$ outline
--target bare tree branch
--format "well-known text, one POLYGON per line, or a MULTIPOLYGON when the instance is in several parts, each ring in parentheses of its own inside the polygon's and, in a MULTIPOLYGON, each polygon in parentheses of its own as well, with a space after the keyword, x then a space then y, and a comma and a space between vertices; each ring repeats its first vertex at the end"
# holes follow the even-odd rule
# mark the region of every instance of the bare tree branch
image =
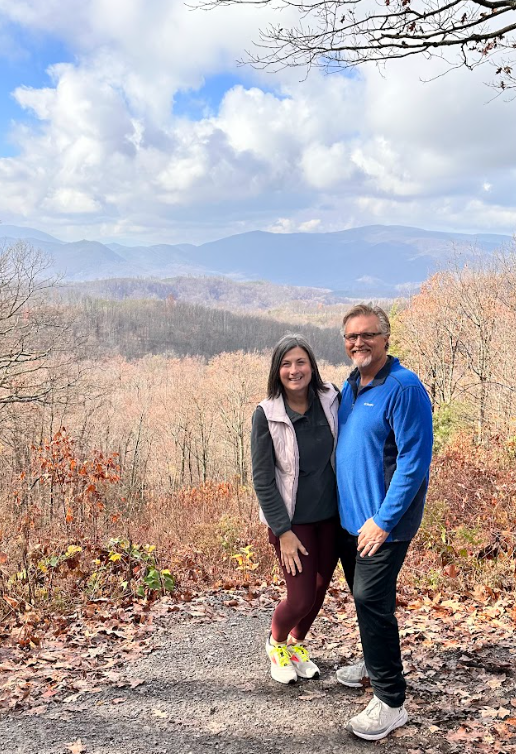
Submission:
POLYGON ((45 276, 48 263, 44 256, 25 242, 18 242, 0 251, 0 407, 16 403, 45 402, 51 394, 54 400, 57 393, 67 389, 76 382, 78 373, 83 370, 77 358, 76 345, 73 341, 72 322, 63 308, 49 301, 48 293, 57 285, 57 279, 45 276))
POLYGON ((207 10, 230 5, 253 5, 298 12, 299 18, 297 25, 272 24, 261 30, 256 44, 257 52, 247 52, 244 62, 256 67, 276 70, 286 67, 322 68, 328 72, 358 66, 368 62, 381 62, 418 55, 443 57, 445 51, 456 50, 460 58, 459 65, 450 63, 450 69, 462 66, 471 69, 495 57, 498 52, 507 55, 497 63, 494 86, 502 90, 516 87, 511 61, 516 51, 516 0, 452 0, 448 3, 437 0, 295 0, 198 0, 196 7, 207 10))

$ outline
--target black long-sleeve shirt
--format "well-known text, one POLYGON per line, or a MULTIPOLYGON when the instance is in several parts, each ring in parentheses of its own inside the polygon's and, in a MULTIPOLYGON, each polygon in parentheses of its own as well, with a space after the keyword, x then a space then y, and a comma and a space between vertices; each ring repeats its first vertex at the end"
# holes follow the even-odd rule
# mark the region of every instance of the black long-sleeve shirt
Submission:
POLYGON ((259 405, 253 415, 251 439, 251 449, 254 487, 260 504, 268 524, 274 534, 278 536, 291 529, 291 523, 298 524, 312 523, 329 519, 337 514, 337 498, 335 474, 330 461, 334 442, 332 434, 318 396, 310 390, 309 405, 304 415, 293 411, 285 401, 286 412, 292 423, 296 434, 299 452, 299 476, 294 515, 291 522, 275 481, 275 453, 267 419, 263 410, 259 405))

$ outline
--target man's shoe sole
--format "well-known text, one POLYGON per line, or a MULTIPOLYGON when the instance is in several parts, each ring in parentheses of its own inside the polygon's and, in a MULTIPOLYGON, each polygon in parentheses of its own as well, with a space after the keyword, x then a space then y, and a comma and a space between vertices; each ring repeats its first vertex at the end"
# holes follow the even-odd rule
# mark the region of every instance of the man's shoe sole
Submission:
POLYGON ((356 665, 359 669, 364 668, 366 674, 357 677, 357 674, 353 675, 356 680, 343 680, 339 675, 339 671, 350 671, 355 668, 351 666, 340 668, 336 671, 336 679, 340 684, 350 688, 363 688, 370 683, 370 679, 366 669, 364 663, 361 663, 356 665))
POLYGON ((349 723, 345 726, 346 730, 363 739, 373 741, 383 739, 394 730, 406 724, 408 720, 408 715, 405 709, 399 719, 395 721, 384 731, 376 733, 365 733, 354 730, 352 726, 349 723))

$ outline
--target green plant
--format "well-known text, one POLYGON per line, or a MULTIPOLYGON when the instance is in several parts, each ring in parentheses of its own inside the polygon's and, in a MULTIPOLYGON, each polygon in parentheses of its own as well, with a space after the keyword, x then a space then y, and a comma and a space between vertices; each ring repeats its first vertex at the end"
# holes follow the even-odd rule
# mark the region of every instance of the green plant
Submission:
POLYGON ((448 403, 443 403, 434 410, 433 418, 434 440, 434 453, 436 454, 442 451, 457 435, 464 427, 464 418, 463 420, 464 407, 457 403, 450 404, 448 403))
POLYGON ((242 572, 245 580, 249 580, 250 573, 256 570, 260 566, 256 559, 255 553, 252 550, 252 545, 248 545, 240 548, 239 552, 232 555, 232 558, 238 562, 237 569, 242 572))
POLYGON ((77 571, 83 547, 74 544, 68 545, 65 552, 49 553, 49 545, 38 544, 25 553, 23 560, 24 566, 7 577, 7 588, 18 597, 32 603, 42 600, 62 603, 66 601, 56 585, 57 579, 66 580, 67 576, 77 571))
POLYGON ((216 535, 226 557, 229 559, 235 551, 238 545, 241 534, 241 524, 235 516, 223 515, 217 523, 216 526, 216 535))
POLYGON ((124 593, 130 593, 140 597, 153 597, 159 594, 173 593, 176 584, 175 579, 169 569, 159 569, 155 545, 140 545, 123 538, 110 539, 107 546, 93 562, 97 569, 91 573, 88 583, 88 591, 92 594, 109 589, 109 585, 117 587, 124 593))

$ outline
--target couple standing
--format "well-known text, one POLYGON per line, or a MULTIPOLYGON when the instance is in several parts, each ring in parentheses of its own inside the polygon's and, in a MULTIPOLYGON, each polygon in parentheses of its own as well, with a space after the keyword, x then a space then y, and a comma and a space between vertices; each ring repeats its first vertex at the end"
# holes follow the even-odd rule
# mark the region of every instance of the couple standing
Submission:
POLYGON ((355 602, 364 657, 357 664, 337 670, 337 680, 346 686, 359 687, 364 677, 369 677, 375 694, 366 709, 348 721, 346 729, 367 740, 377 740, 406 723, 405 689, 397 621, 395 617, 396 581, 410 543, 421 521, 428 480, 432 443, 432 418, 429 398, 419 378, 388 354, 390 323, 383 309, 360 304, 349 310, 343 318, 343 333, 346 352, 355 367, 340 393, 334 385, 322 381, 311 346, 301 337, 286 335, 274 349, 267 387, 268 398, 260 403, 253 417, 252 442, 253 477, 262 519, 269 527, 269 540, 275 548, 286 581, 287 597, 276 607, 266 648, 271 664, 271 676, 282 684, 319 676, 319 670, 306 650, 305 638, 320 609, 339 557, 355 602))

